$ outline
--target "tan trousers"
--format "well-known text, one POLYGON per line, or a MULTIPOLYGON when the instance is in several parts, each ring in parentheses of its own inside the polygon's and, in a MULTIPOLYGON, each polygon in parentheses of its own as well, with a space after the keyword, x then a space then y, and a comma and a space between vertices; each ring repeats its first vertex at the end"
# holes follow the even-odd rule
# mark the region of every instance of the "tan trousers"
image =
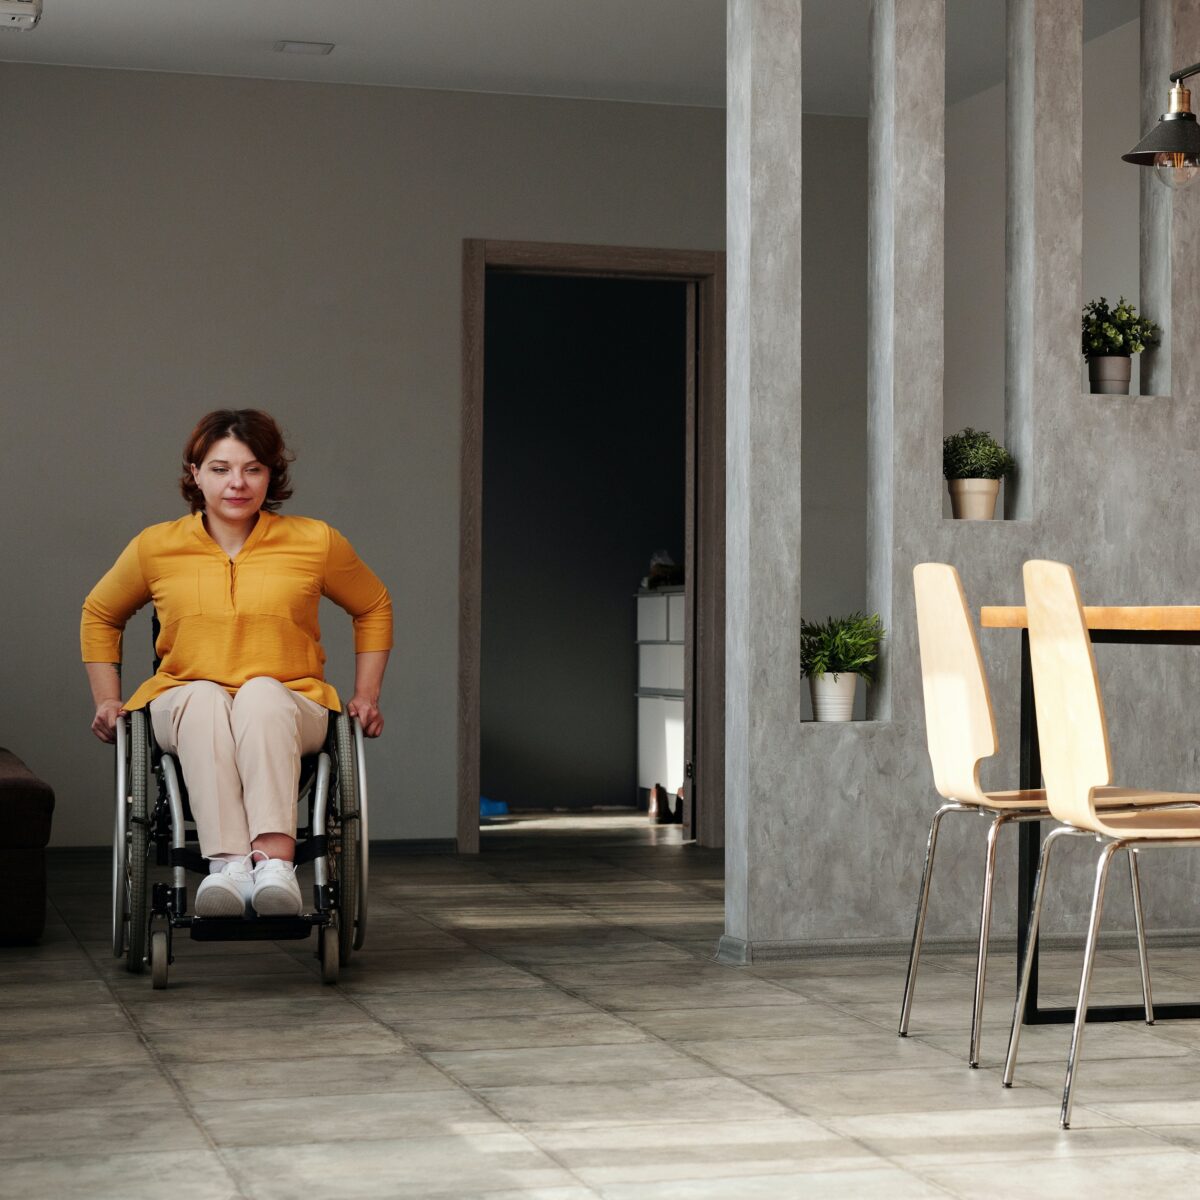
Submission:
POLYGON ((300 755, 318 752, 325 739, 329 713, 323 706, 290 690, 271 677, 249 679, 234 696, 215 683, 203 681, 177 686, 152 701, 149 707, 154 735, 161 748, 177 755, 184 774, 203 857, 249 853, 252 840, 265 832, 295 836, 300 755))

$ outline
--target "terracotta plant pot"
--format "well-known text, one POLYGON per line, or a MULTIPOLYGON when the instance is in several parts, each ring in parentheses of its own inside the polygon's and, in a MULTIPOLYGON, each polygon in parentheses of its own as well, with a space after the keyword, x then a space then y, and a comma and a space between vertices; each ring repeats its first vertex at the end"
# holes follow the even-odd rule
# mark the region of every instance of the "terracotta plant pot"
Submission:
POLYGON ((847 672, 840 674, 827 673, 819 677, 810 675, 809 679, 814 719, 819 722, 844 722, 852 720, 854 703, 858 678, 857 674, 847 672))
POLYGON ((974 520, 993 520, 999 489, 999 479, 948 479, 947 484, 950 496, 953 516, 957 519, 974 520))
POLYGON ((1132 360, 1130 356, 1089 356, 1088 361, 1090 386, 1092 394, 1128 395, 1130 388, 1132 360))

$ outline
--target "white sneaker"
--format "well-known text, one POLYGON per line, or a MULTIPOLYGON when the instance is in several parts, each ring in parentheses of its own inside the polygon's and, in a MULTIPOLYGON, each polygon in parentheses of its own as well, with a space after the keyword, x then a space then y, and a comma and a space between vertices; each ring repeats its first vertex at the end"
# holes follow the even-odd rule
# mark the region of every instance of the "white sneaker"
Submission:
POLYGON ((229 862, 220 872, 208 875, 200 884, 195 897, 195 913, 201 917, 239 917, 244 916, 253 891, 254 881, 246 858, 229 862))
POLYGON ((254 864, 251 902, 256 913, 261 916, 298 916, 303 908, 301 892, 295 877, 294 864, 285 860, 266 858, 254 864))

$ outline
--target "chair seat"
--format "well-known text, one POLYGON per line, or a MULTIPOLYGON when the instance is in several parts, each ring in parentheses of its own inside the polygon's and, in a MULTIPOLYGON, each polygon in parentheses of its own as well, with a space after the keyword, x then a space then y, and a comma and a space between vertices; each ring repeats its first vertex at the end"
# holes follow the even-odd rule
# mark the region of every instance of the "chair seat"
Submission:
POLYGON ((1000 811, 1049 809, 1044 789, 1026 789, 985 793, 988 808, 1000 811))
MULTIPOLYGON (((1116 787, 1104 787, 1095 789, 1094 797, 1097 807, 1104 809, 1190 804, 1200 805, 1200 794, 1171 793, 1116 787)), ((989 808, 1001 811, 1029 811, 1049 808, 1044 788, 986 793, 989 808)), ((1167 813, 1172 817, 1177 814, 1167 813)))
MULTIPOLYGON (((1143 838, 1161 840, 1200 840, 1200 807, 1192 807, 1150 811, 1103 812, 1096 824, 1097 831, 1123 839, 1143 838)), ((1178 804, 1200 805, 1200 794, 1172 793, 1148 791, 1135 791, 1133 803, 1139 806, 1178 804)))

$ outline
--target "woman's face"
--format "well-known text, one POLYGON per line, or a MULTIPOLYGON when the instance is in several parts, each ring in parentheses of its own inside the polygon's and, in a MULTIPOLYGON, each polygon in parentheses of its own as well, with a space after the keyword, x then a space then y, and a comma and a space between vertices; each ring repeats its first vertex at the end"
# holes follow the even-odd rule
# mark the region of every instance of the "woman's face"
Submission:
POLYGON ((233 437, 227 437, 214 443, 201 464, 190 464, 194 480, 204 496, 206 514, 234 523, 240 523, 256 516, 265 500, 270 480, 269 468, 257 461, 248 446, 233 437))

